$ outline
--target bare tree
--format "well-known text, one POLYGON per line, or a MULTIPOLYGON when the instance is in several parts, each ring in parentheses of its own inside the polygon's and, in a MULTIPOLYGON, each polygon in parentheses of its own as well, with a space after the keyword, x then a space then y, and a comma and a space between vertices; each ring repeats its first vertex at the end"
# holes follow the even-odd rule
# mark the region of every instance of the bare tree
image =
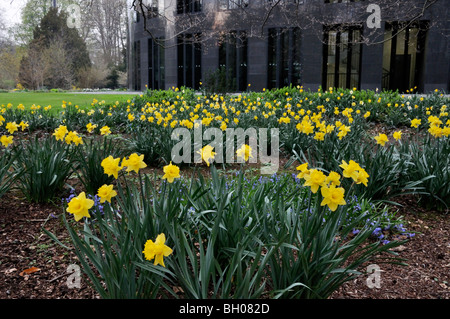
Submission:
POLYGON ((71 51, 66 50, 64 40, 59 37, 52 39, 52 40, 42 53, 42 60, 44 72, 44 82, 45 86, 53 88, 70 89, 75 81, 74 72, 70 65, 73 58, 71 55, 71 51))
POLYGON ((26 87, 33 89, 38 89, 44 86, 46 64, 44 62, 42 52, 31 47, 27 55, 28 56, 23 57, 20 65, 19 78, 19 82, 26 87))
POLYGON ((106 65, 117 65, 121 63, 123 59, 122 49, 126 48, 127 34, 126 23, 127 25, 127 11, 126 0, 92 0, 89 13, 93 29, 91 30, 94 41, 101 50, 103 60, 106 65))
MULTIPOLYGON (((167 25, 173 25, 175 29, 171 36, 175 37, 184 32, 202 32, 201 41, 206 42, 210 39, 217 39, 224 32, 241 28, 248 30, 247 36, 265 38, 265 28, 272 26, 294 27, 314 31, 319 39, 323 40, 322 26, 333 26, 344 29, 350 24, 364 25, 376 12, 368 10, 370 5, 375 5, 382 21, 405 21, 399 32, 427 16, 438 5, 445 7, 445 0, 374 0, 369 3, 363 1, 344 4, 337 6, 332 3, 348 1, 329 0, 327 4, 322 0, 235 0, 203 1, 205 5, 200 12, 183 12, 183 14, 172 14, 175 0, 167 1, 161 1, 166 7, 162 10, 155 10, 154 3, 159 1, 143 0, 131 0, 130 5, 143 19, 144 30, 156 41, 159 30, 167 25), (155 16, 165 22, 159 24, 155 16)), ((366 44, 382 43, 386 40, 380 32, 378 27, 372 27, 361 37, 360 41, 366 44)), ((448 23, 448 12, 441 12, 441 19, 434 19, 433 24, 426 26, 439 28, 444 36, 449 36, 448 23)), ((434 18, 438 15, 434 14, 434 18)))
POLYGON ((1 47, 1 43, 5 40, 6 34, 6 26, 4 22, 4 19, 2 15, 2 12, 0 12, 0 45, 1 47))
POLYGON ((20 61, 22 54, 21 50, 15 46, 11 44, 4 45, 0 47, 0 89, 11 89, 15 87, 18 76, 20 65, 20 61))

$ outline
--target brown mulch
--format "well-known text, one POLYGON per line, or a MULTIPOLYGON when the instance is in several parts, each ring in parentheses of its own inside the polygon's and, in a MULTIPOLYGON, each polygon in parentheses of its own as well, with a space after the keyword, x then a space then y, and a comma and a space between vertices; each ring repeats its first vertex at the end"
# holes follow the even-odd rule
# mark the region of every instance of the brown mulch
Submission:
MULTIPOLYGON (((70 264, 78 264, 75 255, 58 245, 41 230, 45 228, 58 236, 63 242, 67 236, 65 228, 57 216, 61 214, 60 203, 50 204, 29 204, 20 195, 10 192, 0 199, 0 299, 79 299, 90 300, 98 298, 96 292, 89 286, 86 277, 81 278, 81 288, 69 288, 67 284, 70 274, 66 272, 70 264)), ((382 264, 380 288, 369 288, 367 284, 367 276, 361 276, 354 281, 347 283, 332 295, 332 299, 450 299, 450 224, 448 215, 418 208, 413 201, 406 199, 403 208, 398 212, 405 217, 405 226, 409 232, 418 232, 410 241, 398 249, 399 256, 407 260, 408 266, 382 264)), ((65 244, 71 244, 66 239, 65 244)))
POLYGON ((54 204, 31 204, 19 196, 9 193, 0 200, 0 299, 87 299, 96 298, 96 293, 82 280, 80 289, 69 289, 67 283, 70 273, 66 272, 70 264, 77 264, 76 256, 57 244, 42 231, 43 227, 57 235, 68 237, 65 227, 57 216, 63 211, 54 204))
POLYGON ((368 282, 373 283, 369 275, 359 277, 355 280, 346 283, 337 291, 333 294, 332 298, 341 299, 436 299, 450 299, 450 221, 448 213, 443 213, 425 209, 417 205, 413 197, 395 199, 402 207, 395 206, 391 208, 398 210, 397 215, 404 217, 406 231, 414 234, 407 243, 394 249, 400 258, 405 259, 406 265, 386 264, 380 264, 380 287, 369 287, 368 282))

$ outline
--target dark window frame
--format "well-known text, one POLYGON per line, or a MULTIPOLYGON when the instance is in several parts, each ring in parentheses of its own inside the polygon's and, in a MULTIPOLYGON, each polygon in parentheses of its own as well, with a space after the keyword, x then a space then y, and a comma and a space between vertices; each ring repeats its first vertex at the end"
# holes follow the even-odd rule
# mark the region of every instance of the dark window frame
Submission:
POLYGON ((343 73, 339 72, 340 58, 340 52, 339 47, 343 44, 341 41, 341 36, 343 32, 348 32, 347 47, 346 65, 345 80, 345 88, 355 88, 360 89, 361 85, 362 53, 362 43, 363 25, 350 25, 346 26, 338 25, 336 26, 324 26, 323 58, 322 77, 322 87, 327 90, 329 87, 338 88, 344 87, 338 84, 341 82, 340 77, 343 73), (329 36, 330 32, 336 32, 334 63, 334 69, 333 73, 328 73, 329 41, 329 36), (358 65, 357 80, 357 85, 352 84, 352 75, 355 74, 351 72, 353 57, 354 45, 359 45, 359 56, 357 61, 358 65), (359 31, 359 39, 353 43, 354 39, 353 36, 355 31, 359 31), (333 83, 330 83, 329 77, 333 75, 333 83))
MULTIPOLYGON (((392 31, 392 37, 383 44, 386 45, 390 41, 390 50, 389 63, 390 67, 388 71, 383 68, 381 88, 385 90, 398 90, 402 92, 412 88, 416 87, 418 91, 423 91, 423 79, 425 64, 426 46, 426 42, 429 26, 429 21, 425 20, 411 22, 395 21, 385 22, 385 31, 392 31), (399 55, 404 57, 404 61, 407 61, 410 53, 409 46, 411 40, 410 35, 410 29, 415 28, 419 31, 416 40, 415 38, 416 44, 415 53, 416 55, 414 69, 414 80, 412 84, 408 75, 408 82, 399 83, 395 81, 395 74, 403 73, 399 68, 400 66, 395 63, 397 50, 397 41, 400 41, 399 37, 400 31, 405 31, 405 38, 403 54, 399 55)), ((385 62, 385 58, 383 53, 383 67, 385 62)))
POLYGON ((219 60, 218 62, 219 68, 224 67, 226 70, 227 82, 234 81, 236 91, 245 91, 248 83, 248 40, 246 31, 238 30, 240 31, 231 31, 222 36, 219 43, 219 60))
POLYGON ((201 36, 201 33, 190 34, 190 33, 179 34, 177 38, 177 87, 189 87, 197 90, 200 88, 200 84, 202 77, 202 48, 200 40, 201 36))
POLYGON ((159 90, 165 89, 165 57, 164 38, 160 37, 155 39, 151 38, 148 39, 148 89, 159 90))
POLYGON ((177 0, 177 5, 176 10, 177 14, 197 13, 202 11, 203 4, 203 0, 177 0))
POLYGON ((134 42, 133 50, 134 60, 134 88, 137 92, 138 91, 142 89, 141 84, 141 44, 140 40, 134 42))
POLYGON ((268 28, 268 42, 267 85, 268 89, 284 87, 290 85, 301 85, 301 29, 296 27, 282 28, 283 27, 268 28))

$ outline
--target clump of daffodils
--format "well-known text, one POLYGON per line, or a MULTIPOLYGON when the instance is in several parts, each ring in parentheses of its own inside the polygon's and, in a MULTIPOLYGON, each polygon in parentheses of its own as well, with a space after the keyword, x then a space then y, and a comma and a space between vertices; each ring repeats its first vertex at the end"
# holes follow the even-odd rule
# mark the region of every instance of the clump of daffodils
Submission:
POLYGON ((118 179, 118 175, 121 170, 126 167, 126 172, 136 171, 134 172, 139 173, 139 170, 148 167, 144 161, 144 155, 140 155, 133 153, 127 158, 115 158, 111 155, 104 159, 101 163, 101 165, 104 169, 104 173, 110 176, 114 176, 115 179, 118 179))
MULTIPOLYGON (((341 185, 341 176, 339 173, 332 171, 327 175, 322 171, 317 169, 308 169, 308 162, 298 166, 297 169, 300 173, 296 177, 305 181, 304 186, 309 186, 312 193, 316 194, 319 190, 323 198, 321 206, 327 205, 331 211, 336 211, 339 206, 346 204, 345 197, 345 189, 339 185, 341 185)), ((346 178, 352 178, 356 184, 362 184, 367 185, 369 175, 367 173, 361 166, 350 159, 350 162, 342 161, 341 168, 343 168, 343 176, 346 178)))
POLYGON ((68 126, 61 125, 54 131, 53 136, 59 141, 64 141, 69 145, 73 143, 74 144, 78 146, 79 144, 83 144, 83 140, 81 136, 80 137, 76 131, 69 131, 67 127, 68 126))

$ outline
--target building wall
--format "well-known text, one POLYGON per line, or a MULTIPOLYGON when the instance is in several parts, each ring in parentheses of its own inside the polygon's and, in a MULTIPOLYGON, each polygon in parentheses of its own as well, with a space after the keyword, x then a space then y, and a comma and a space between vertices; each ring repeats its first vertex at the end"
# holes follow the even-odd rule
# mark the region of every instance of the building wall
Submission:
POLYGON ((449 41, 444 41, 441 31, 435 28, 429 29, 427 40, 426 56, 424 70, 424 91, 426 92, 438 89, 450 90, 450 50, 449 41))
MULTIPOLYGON (((321 16, 335 16, 335 23, 366 23, 361 19, 370 14, 363 15, 368 5, 367 1, 352 3, 337 3, 325 4, 324 1, 304 0, 304 6, 310 6, 319 19, 313 24, 301 29, 301 82, 304 88, 316 90, 323 85, 324 51, 323 36, 321 32, 323 26, 319 21, 321 16)), ((444 0, 440 0, 427 13, 422 19, 432 22, 427 34, 426 43, 425 60, 423 68, 423 90, 427 92, 436 89, 450 90, 450 50, 448 36, 443 35, 444 30, 449 30, 448 7, 444 0), (433 21, 444 21, 446 24, 444 29, 441 22, 436 26, 433 21)), ((382 89, 383 45, 382 41, 385 29, 385 21, 394 21, 397 17, 390 12, 385 15, 383 11, 381 29, 369 29, 365 24, 362 30, 364 36, 368 38, 370 43, 381 42, 377 44, 363 44, 361 54, 360 89, 382 89)), ((165 85, 166 89, 177 86, 178 80, 177 47, 176 35, 178 31, 177 26, 168 22, 177 19, 176 0, 160 1, 160 7, 169 19, 154 19, 148 20, 154 36, 162 36, 166 37, 165 50, 165 85)), ((248 37, 248 64, 247 78, 252 90, 259 91, 268 86, 268 43, 267 38, 256 36, 248 37)), ((141 91, 148 82, 148 42, 149 34, 143 30, 143 23, 142 18, 140 22, 130 24, 130 49, 133 49, 133 42, 140 41, 141 49, 141 91)), ((215 39, 209 39, 203 44, 202 65, 202 77, 218 68, 218 47, 215 39)), ((225 15, 229 13, 218 10, 218 1, 212 0, 203 0, 203 12, 220 12, 225 15)), ((245 29, 253 34, 255 27, 248 21, 233 21, 233 29, 245 29)), ((133 62, 134 54, 130 51, 130 89, 134 89, 133 62)), ((264 27, 265 35, 270 27, 276 26, 286 26, 281 22, 277 25, 275 19, 264 27)), ((258 1, 250 2, 256 5, 258 1)), ((258 10, 257 6, 251 10, 258 10)))
POLYGON ((251 90, 260 91, 267 86, 267 69, 268 53, 267 41, 263 39, 257 38, 249 38, 248 55, 248 82, 251 86, 251 90))
MULTIPOLYGON (((303 85, 305 89, 317 90, 322 84, 322 78, 323 58, 322 54, 323 50, 323 38, 318 36, 316 32, 307 29, 302 31, 302 39, 301 43, 303 73, 302 76, 303 81, 303 85)), ((313 29, 322 28, 320 24, 316 23, 313 27, 313 29)))
MULTIPOLYGON (((369 46, 364 44, 362 50, 361 73, 361 89, 364 90, 381 90, 382 73, 383 53, 383 44, 369 46)), ((371 34, 367 28, 363 29, 363 34, 368 37, 370 42, 374 42, 378 39, 383 36, 385 24, 383 22, 380 30, 375 34, 371 34)))

